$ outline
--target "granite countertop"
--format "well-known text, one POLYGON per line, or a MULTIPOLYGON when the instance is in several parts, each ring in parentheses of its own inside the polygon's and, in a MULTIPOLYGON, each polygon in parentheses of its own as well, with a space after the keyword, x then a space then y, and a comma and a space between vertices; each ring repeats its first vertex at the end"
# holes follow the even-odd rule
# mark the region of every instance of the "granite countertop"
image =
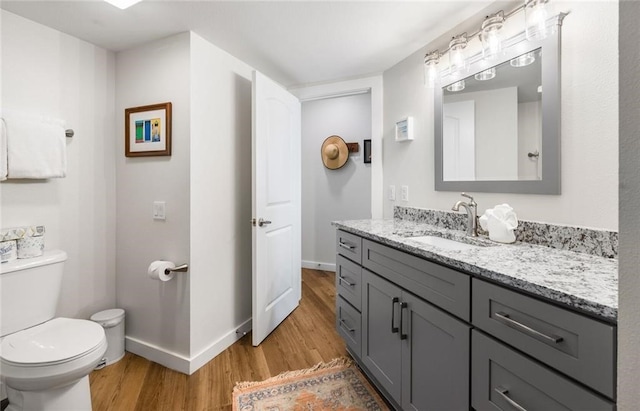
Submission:
POLYGON ((483 278, 487 278, 570 307, 609 322, 617 323, 618 291, 618 259, 602 257, 584 253, 563 250, 521 242, 510 244, 501 244, 490 241, 487 237, 469 238, 464 232, 442 228, 438 226, 397 219, 386 220, 362 220, 336 221, 331 223, 338 228, 395 248, 402 250, 483 278), (474 243, 482 247, 465 250, 448 250, 419 242, 410 238, 420 235, 432 235, 474 243))

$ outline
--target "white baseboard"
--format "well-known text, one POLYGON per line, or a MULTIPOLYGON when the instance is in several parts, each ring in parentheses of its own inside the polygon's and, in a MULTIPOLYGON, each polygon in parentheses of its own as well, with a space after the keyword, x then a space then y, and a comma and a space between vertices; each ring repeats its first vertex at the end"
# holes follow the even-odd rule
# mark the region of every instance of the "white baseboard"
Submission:
POLYGON ((184 356, 184 355, 169 351, 163 348, 132 337, 126 336, 125 339, 125 350, 132 353, 140 356, 169 368, 186 374, 190 374, 189 371, 190 359, 184 356))
POLYGON ((189 375, 196 371, 214 358, 246 334, 243 333, 237 334, 237 330, 251 330, 251 318, 250 318, 214 342, 207 348, 206 348, 192 358, 190 364, 190 370, 189 375))
POLYGON ((336 267, 335 263, 324 263, 312 261, 304 260, 302 260, 302 268, 321 270, 327 271, 331 271, 335 272, 336 268, 336 267))
POLYGON ((185 374, 190 375, 200 368, 234 343, 234 342, 243 337, 244 333, 237 334, 236 329, 244 330, 251 329, 251 319, 248 319, 237 327, 233 329, 196 355, 190 358, 178 353, 172 352, 152 344, 130 337, 125 337, 125 350, 167 367, 185 374))

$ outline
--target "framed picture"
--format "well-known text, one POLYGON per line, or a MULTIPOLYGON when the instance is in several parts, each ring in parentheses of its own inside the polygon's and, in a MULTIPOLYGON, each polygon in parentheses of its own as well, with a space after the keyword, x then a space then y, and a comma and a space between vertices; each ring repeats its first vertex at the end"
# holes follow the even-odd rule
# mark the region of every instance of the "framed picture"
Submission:
POLYGON ((125 109, 125 157, 162 156, 171 156, 171 122, 172 106, 170 102, 130 108, 125 109))
POLYGON ((363 141, 364 151, 364 163, 371 163, 371 139, 367 139, 363 141))

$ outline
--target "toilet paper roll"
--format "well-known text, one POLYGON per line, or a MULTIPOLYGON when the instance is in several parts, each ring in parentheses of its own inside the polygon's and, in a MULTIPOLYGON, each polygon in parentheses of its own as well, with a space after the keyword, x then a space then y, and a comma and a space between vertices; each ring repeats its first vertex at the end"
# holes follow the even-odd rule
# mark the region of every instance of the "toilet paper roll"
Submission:
POLYGON ((174 272, 169 272, 168 275, 165 271, 166 269, 175 267, 175 263, 168 261, 157 260, 152 262, 148 268, 148 275, 151 279, 163 281, 168 281, 172 279, 174 275, 174 272))
POLYGON ((17 258, 22 259, 37 257, 43 255, 44 249, 44 236, 38 237, 25 237, 17 240, 17 258))

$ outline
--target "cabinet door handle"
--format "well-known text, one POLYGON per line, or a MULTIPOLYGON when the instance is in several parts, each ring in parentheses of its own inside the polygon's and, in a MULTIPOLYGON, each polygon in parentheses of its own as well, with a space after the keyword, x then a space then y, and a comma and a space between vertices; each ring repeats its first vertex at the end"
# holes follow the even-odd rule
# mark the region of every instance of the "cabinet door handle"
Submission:
POLYGON ((339 322, 341 326, 349 332, 355 332, 355 329, 349 327, 344 321, 345 320, 340 319, 339 322))
POLYGON ((348 250, 353 250, 357 247, 356 246, 347 244, 340 241, 338 244, 339 246, 348 250))
POLYGON ((408 303, 404 302, 403 301, 400 305, 400 334, 401 340, 404 340, 408 338, 408 336, 404 331, 404 326, 403 319, 404 315, 403 314, 404 310, 408 307, 408 303))
POLYGON ((495 312, 495 316, 502 322, 507 325, 513 328, 521 331, 539 340, 550 343, 557 344, 563 341, 563 337, 561 337, 554 335, 549 336, 530 327, 512 319, 509 316, 509 314, 502 312, 495 312))
POLYGON ((509 392, 507 389, 500 386, 499 386, 494 389, 495 393, 496 392, 516 410, 519 411, 527 411, 526 409, 521 406, 507 395, 509 392))
POLYGON ((339 276, 339 283, 342 282, 346 284, 346 285, 350 287, 354 287, 354 284, 351 283, 345 280, 345 277, 339 276))
POLYGON ((392 308, 391 327, 391 331, 392 333, 396 333, 400 330, 399 329, 398 327, 395 327, 395 305, 399 302, 399 298, 398 297, 394 297, 392 300, 392 308))

